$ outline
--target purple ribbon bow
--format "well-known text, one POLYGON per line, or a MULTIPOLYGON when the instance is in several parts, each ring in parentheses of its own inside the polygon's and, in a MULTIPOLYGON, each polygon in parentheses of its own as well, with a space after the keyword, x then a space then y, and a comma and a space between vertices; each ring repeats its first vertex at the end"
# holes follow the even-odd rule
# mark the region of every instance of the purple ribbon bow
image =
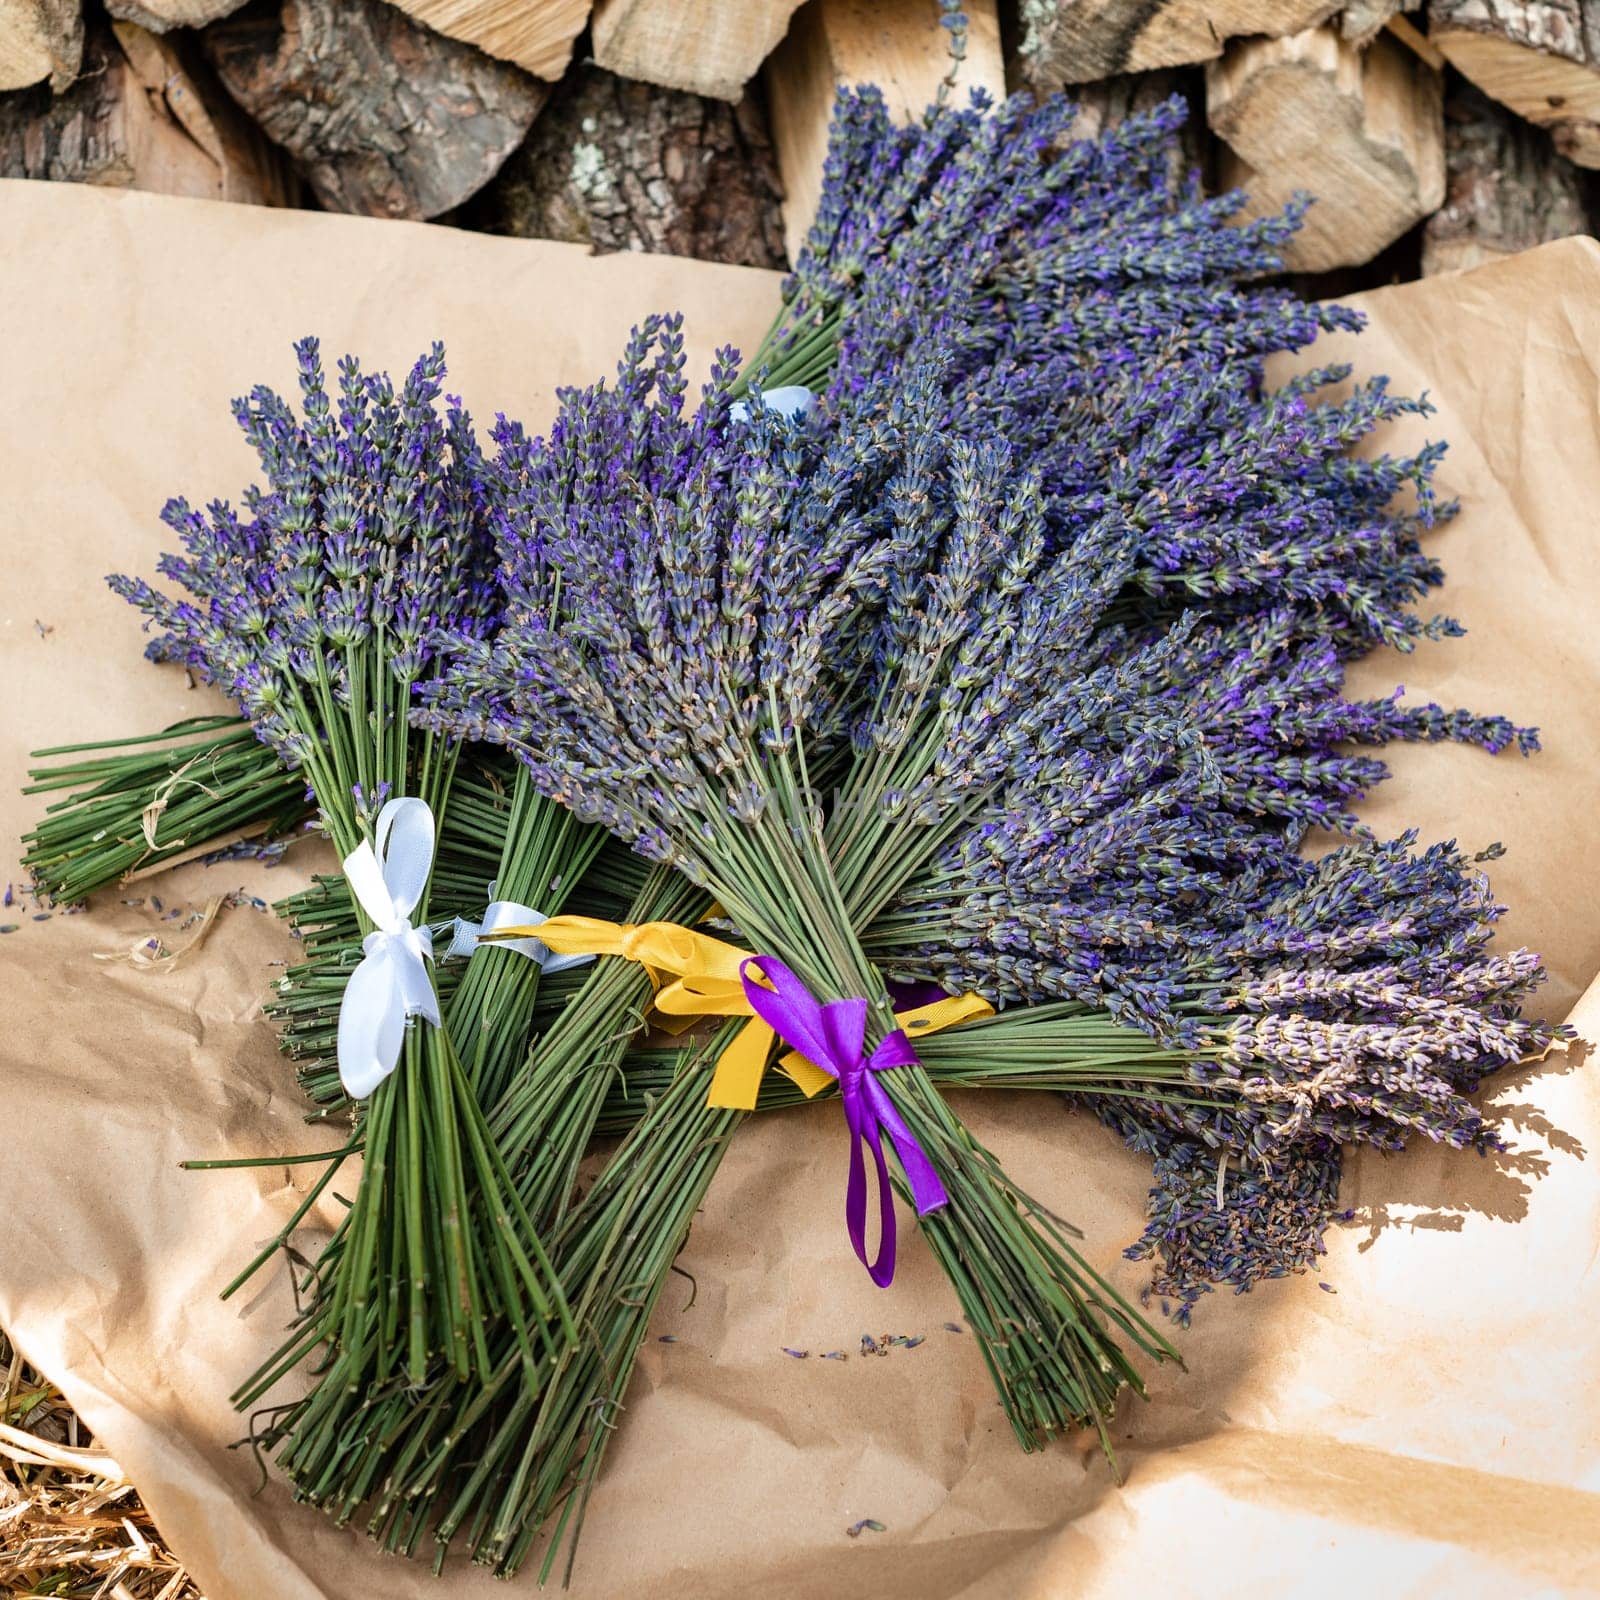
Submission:
POLYGON ((838 1081, 852 1146, 845 1219, 854 1250, 877 1286, 887 1287, 895 1274, 896 1224, 889 1174, 881 1143, 884 1132, 891 1138, 920 1216, 948 1203, 948 1195, 929 1158, 894 1107, 875 1075, 885 1070, 919 1060, 904 1031, 897 1029, 883 1040, 869 1058, 864 1058, 867 1001, 857 998, 818 1003, 792 971, 779 959, 763 955, 741 961, 741 977, 750 1006, 784 1041, 838 1081), (881 1239, 877 1261, 869 1260, 866 1250, 866 1178, 863 1143, 870 1148, 877 1168, 881 1239), (752 966, 773 985, 766 989, 751 977, 752 966))

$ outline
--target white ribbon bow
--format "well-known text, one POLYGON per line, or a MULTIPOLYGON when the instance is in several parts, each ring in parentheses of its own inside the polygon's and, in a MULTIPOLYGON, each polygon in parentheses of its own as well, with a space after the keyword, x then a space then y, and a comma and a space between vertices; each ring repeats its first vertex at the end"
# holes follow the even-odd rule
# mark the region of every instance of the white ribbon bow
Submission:
MULTIPOLYGON (((789 385, 763 392, 761 396, 764 407, 788 419, 803 417, 813 409, 816 403, 816 395, 804 385, 789 385)), ((744 421, 750 416, 750 407, 747 401, 734 401, 730 409, 731 418, 738 423, 744 421)))
MULTIPOLYGON (((483 935, 508 927, 537 925, 548 919, 534 908, 514 902, 494 900, 488 906, 481 924, 459 917, 454 920, 452 941, 447 953, 447 957, 471 957, 483 935)), ((537 963, 543 972, 553 973, 590 962, 595 958, 589 954, 557 955, 535 937, 493 941, 492 948, 514 951, 537 963)), ((488 890, 492 897, 495 887, 492 883, 488 890)))
POLYGON ((432 868, 435 824, 427 804, 416 797, 388 801, 379 813, 375 828, 376 849, 365 841, 341 863, 354 896, 375 928, 363 941, 363 959, 350 975, 339 1010, 337 1054, 341 1084, 353 1099, 364 1099, 396 1069, 409 1017, 420 1014, 435 1027, 442 1025, 437 998, 427 967, 433 953, 429 928, 413 926, 408 917, 422 897, 432 868))

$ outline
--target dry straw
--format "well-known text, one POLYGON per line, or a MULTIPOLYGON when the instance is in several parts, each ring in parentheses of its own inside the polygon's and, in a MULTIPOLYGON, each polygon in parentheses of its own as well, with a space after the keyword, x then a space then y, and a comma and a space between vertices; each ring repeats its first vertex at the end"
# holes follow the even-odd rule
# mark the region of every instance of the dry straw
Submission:
POLYGON ((204 1600, 200 1590, 164 1542, 118 1462, 95 1442, 59 1390, 28 1364, 0 1330, 0 1368, 5 1374, 4 1400, 0 1408, 0 1591, 15 1595, 46 1595, 82 1600, 204 1600))

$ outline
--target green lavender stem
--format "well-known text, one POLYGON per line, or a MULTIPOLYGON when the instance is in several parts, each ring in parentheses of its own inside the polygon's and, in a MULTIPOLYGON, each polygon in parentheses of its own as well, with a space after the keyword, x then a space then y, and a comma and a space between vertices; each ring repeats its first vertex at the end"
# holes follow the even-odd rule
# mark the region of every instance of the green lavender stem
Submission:
POLYGON ((72 791, 49 805, 39 823, 25 836, 24 862, 40 892, 59 902, 78 901, 136 871, 161 866, 179 856, 194 856, 247 837, 266 839, 294 831, 312 815, 303 777, 286 771, 276 753, 256 739, 248 723, 231 715, 188 719, 148 736, 50 748, 34 752, 32 760, 48 764, 31 768, 25 796, 72 791))
MULTIPOLYGON (((476 1490, 462 1502, 460 1482, 488 1472, 517 1432, 504 1413, 490 1411, 493 1399, 514 1395, 513 1417, 537 1402, 560 1352, 536 1370, 527 1363, 514 1328, 493 1320, 486 1325, 493 1350, 487 1371, 436 1367, 421 1389, 395 1384, 367 1391, 355 1413, 341 1413, 345 1440, 360 1439, 358 1459, 347 1458, 333 1471, 326 1428, 318 1431, 317 1474, 297 1473, 297 1483, 342 1521, 373 1497, 368 1530, 389 1548, 410 1553, 436 1511, 477 1503, 476 1490)), ((530 1229, 535 1237, 558 1229, 572 1197, 572 1184, 614 1074, 650 1003, 651 979, 637 964, 619 958, 599 958, 547 1036, 541 1038, 492 1118, 497 1147, 516 1185, 515 1230, 530 1229)), ((664 868, 647 877, 627 921, 693 920, 704 912, 707 897, 664 868)), ((440 1523, 441 1536, 448 1538, 456 1523, 440 1523)))
MULTIPOLYGON (((530 1366, 577 1335, 536 1231, 521 1211, 477 1099, 474 1069, 462 1064, 449 1029, 420 1026, 408 1031, 398 1068, 365 1102, 360 1123, 364 1168, 349 1211, 302 1288, 309 1298, 283 1346, 234 1396, 240 1409, 252 1408, 288 1369, 321 1345, 319 1377, 308 1395, 275 1411, 259 1441, 273 1448, 299 1494, 318 1503, 337 1503, 347 1491, 351 1440, 368 1416, 372 1397, 395 1385, 422 1386, 443 1366, 459 1380, 491 1376, 487 1328, 508 1329, 520 1360, 530 1366)), ((335 847, 343 858, 359 844, 368 822, 334 802, 357 784, 421 796, 437 815, 446 814, 456 750, 427 733, 412 744, 406 720, 411 684, 386 671, 381 631, 370 650, 352 650, 346 681, 369 686, 370 700, 352 687, 348 716, 338 716, 325 683, 310 686, 328 738, 309 747, 304 760, 335 847)), ((318 725, 311 706, 297 707, 300 726, 318 725)), ((371 927, 357 906, 358 933, 371 927)), ((413 915, 426 920, 426 896, 413 915)))
MULTIPOLYGON (((1010 1089, 1093 1095, 1124 1095, 1173 1103, 1215 1104, 1216 1097, 1189 1082, 1195 1054, 1163 1048, 1145 1034, 1093 1009, 1069 1002, 1013 1009, 930 1034, 915 1041, 918 1055, 938 1089, 1010 1089)), ((682 1049, 630 1049, 595 1126, 600 1136, 624 1137, 671 1084, 683 1066, 682 1049)), ((783 1071, 772 1069, 763 1078, 756 1111, 776 1111, 836 1099, 837 1089, 830 1086, 812 1101, 783 1071)))

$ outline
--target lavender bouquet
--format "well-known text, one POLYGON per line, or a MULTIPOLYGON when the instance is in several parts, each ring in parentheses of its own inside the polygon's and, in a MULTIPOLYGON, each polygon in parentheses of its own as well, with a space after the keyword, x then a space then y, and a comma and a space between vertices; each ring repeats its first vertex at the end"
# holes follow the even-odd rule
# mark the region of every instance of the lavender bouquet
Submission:
MULTIPOLYGON (((420 673, 429 736, 490 738, 522 758, 498 861, 546 909, 573 884, 529 839, 568 813, 573 842, 602 824, 658 865, 633 888, 626 923, 696 923, 710 905, 752 955, 746 1000, 826 1059, 833 1018, 862 1016, 859 1056, 840 1069, 853 1145, 889 1176, 879 1137, 888 1128, 905 1192, 930 1205, 922 1229, 953 1279, 1023 1443, 1103 1414, 1137 1369, 1122 1340, 1158 1359, 1171 1347, 1078 1258, 1066 1227, 1021 1197, 942 1105, 936 1079, 1069 1089, 1158 1159, 1151 1248, 1184 1306, 1212 1280, 1281 1266, 1284 1210, 1310 1189, 1294 1249, 1327 1217, 1341 1142, 1396 1143, 1415 1130, 1465 1147, 1493 1140, 1466 1098, 1481 1072, 1550 1042, 1516 1010, 1540 975, 1534 957, 1485 953, 1498 907, 1458 855, 1355 843, 1311 868, 1294 851, 1312 825, 1357 832, 1347 807, 1383 770, 1335 741, 1451 736, 1497 749, 1525 735, 1498 719, 1338 698, 1341 660, 1371 646, 1454 629, 1408 609, 1440 576, 1418 539, 1440 512, 1427 488, 1434 456, 1353 463, 1346 449, 1410 404, 1371 384, 1338 403, 1318 401, 1335 368, 1266 394, 1261 359, 1356 319, 1235 282, 1268 269, 1294 216, 1235 228, 1236 205, 1171 187, 1172 107, 1094 143, 1061 144, 1066 107, 936 108, 917 129, 894 129, 870 90, 841 102, 822 213, 774 335, 741 375, 724 358, 696 418, 686 422, 677 324, 652 324, 634 341, 615 392, 572 393, 547 445, 502 424, 497 459, 469 472, 499 540, 506 594, 470 617, 438 617, 459 669, 420 673), (906 1046, 896 1041, 892 980, 979 992, 1012 1010, 906 1046), (1241 1213, 1272 1220, 1225 1260, 1192 1246, 1194 1195, 1233 1156, 1241 1213), (762 405, 780 381, 828 388, 810 420, 788 425, 762 405)), ((465 1533, 477 1558, 512 1571, 552 1519, 575 1531, 652 1305, 740 1113, 706 1104, 707 1081, 738 1030, 679 1054, 652 1101, 619 1099, 620 1067, 652 986, 625 950, 572 980, 529 1062, 518 1063, 542 985, 533 969, 482 948, 466 970, 480 1032, 469 1071, 520 1260, 541 1264, 544 1240, 586 1337, 534 1371, 516 1305, 485 1300, 474 1361, 432 1353, 424 1393, 382 1380, 277 1410, 262 1438, 281 1444, 298 1490, 346 1518, 371 1497, 373 1530, 396 1550, 465 1533), (575 1166, 596 1127, 637 1119, 593 1190, 574 1201, 575 1166)), ((343 1272, 344 1228, 327 1256, 326 1282, 343 1272)), ((495 1213, 460 1211, 472 1243, 495 1213)), ((461 831, 486 861, 491 828, 461 831)))
MULTIPOLYGON (((617 391, 568 396, 550 448, 533 459, 505 428, 499 467, 523 484, 524 523, 502 527, 508 613, 492 649, 465 633, 451 647, 466 660, 422 720, 436 724, 485 663, 524 669, 523 650, 555 640, 588 641, 605 583, 633 584, 621 563, 648 564, 663 527, 672 525, 703 586, 718 583, 715 539, 736 540, 723 571, 743 585, 763 551, 800 593, 762 643, 728 601, 720 607, 722 641, 747 673, 761 650, 779 652, 807 597, 827 625, 852 626, 854 643, 867 643, 892 570, 950 522, 949 508, 916 512, 932 462, 932 414, 924 400, 912 424, 834 441, 804 480, 797 478, 805 443, 768 415, 733 423, 726 366, 693 422, 682 420, 681 348, 675 324, 644 329, 629 352, 617 391), (798 553, 820 537, 843 540, 839 555, 814 567, 798 553), (536 600, 553 574, 565 599, 558 612, 536 600)), ((470 1520, 475 1553, 509 1568, 538 1532, 546 1508, 590 1443, 594 1352, 536 1384, 508 1343, 487 1387, 475 1375, 440 1370, 421 1398, 392 1388, 368 1390, 355 1434, 365 1442, 317 1485, 297 1484, 343 1518, 374 1494, 371 1528, 395 1548, 412 1549, 427 1517, 443 1510, 435 1532, 443 1542, 470 1520), (485 1512, 492 1486, 510 1495, 496 1515, 485 1512)), ((1103 1413, 1122 1383, 1137 1378, 1113 1334, 1125 1328, 1154 1355, 1169 1348, 1086 1267, 1054 1221, 1036 1217, 926 1087, 907 1048, 905 1106, 920 1142, 937 1148, 957 1198, 984 1219, 971 1243, 951 1223, 947 1257, 1028 1438, 1103 1413), (1004 1297, 1029 1298, 1016 1314, 1004 1297)), ((538 1048, 491 1120, 527 1220, 563 1228, 574 1173, 603 1101, 609 1073, 648 1002, 648 980, 632 962, 605 959, 538 1048)), ((758 838, 755 871, 686 864, 662 833, 641 842, 661 864, 642 889, 633 919, 694 921, 715 893, 742 929, 763 917, 772 939, 811 968, 855 946, 848 924, 824 924, 819 946, 784 928, 778 909, 749 910, 781 838, 776 812, 758 838)), ((618 1271, 655 1286, 680 1238, 685 1192, 647 1161, 629 1192, 672 1222, 649 1246, 666 1256, 646 1274, 623 1236, 592 1232, 588 1205, 562 1276, 609 1301, 618 1271)), ((788 758, 848 761, 847 676, 825 670, 816 654, 822 635, 801 646, 818 737, 788 758)), ((656 719, 646 680, 631 678, 637 709, 618 702, 607 719, 656 719)), ((790 873, 806 872, 803 853, 786 849, 772 859, 790 873)), ((725 742, 723 759, 749 764, 770 758, 725 742)), ((977 547, 988 520, 972 506, 965 540, 977 547)), ((871 981, 860 965, 830 979, 833 987, 871 981)), ((1085 583, 1094 555, 1087 550, 1065 568, 1085 583)), ((798 878, 814 904, 829 880, 798 878)), ((553 789, 535 763, 524 762, 535 783, 553 789)), ((521 684, 517 713, 539 689, 521 684)), ((573 715, 565 689, 551 703, 573 715)), ((748 740, 759 721, 725 737, 748 740)), ((717 1113, 729 1132, 738 1116, 717 1113)))
MULTIPOLYGON (((1235 1111, 1233 1084, 1206 1083, 1206 1062, 1222 1063, 1218 1076, 1247 1082, 1250 1099, 1268 1103, 1269 1080, 1279 1083, 1279 1098, 1320 1102, 1306 1089, 1307 1066, 1318 1064, 1288 1051, 1273 1053, 1268 1032, 1247 1074, 1239 1051, 1246 1007, 1227 986, 1238 981, 1243 992, 1261 992, 1238 953, 1209 965, 1177 970, 1153 958, 1208 936, 1221 939, 1251 914, 1277 913, 1271 894, 1285 895, 1303 870, 1292 852, 1305 828, 1312 824, 1351 826, 1345 802, 1381 775, 1381 766, 1367 757, 1341 756, 1332 749, 1337 738, 1360 737, 1372 743, 1395 737, 1462 737, 1498 749, 1521 735, 1502 719, 1479 719, 1388 702, 1351 706, 1326 691, 1338 684, 1338 652, 1329 640, 1312 649, 1299 644, 1304 615, 1289 604, 1248 630, 1196 630, 1189 624, 1140 647, 1125 624, 1109 624, 1110 605, 1137 570, 1138 536, 1126 533, 1120 553, 1079 541, 1075 566, 1066 555, 1057 559, 1091 595, 1093 579, 1104 585, 1088 631, 1096 645, 1066 675, 1046 713, 1084 742, 1082 771, 1054 773, 1046 784, 1037 773, 1014 773, 995 819, 966 835, 939 832, 937 800, 926 802, 928 777, 966 773, 984 794, 981 766, 951 754, 947 730, 913 723, 898 732, 926 761, 945 760, 911 783, 901 771, 863 778, 859 769, 835 792, 830 808, 816 803, 816 792, 796 778, 790 814, 776 781, 725 794, 729 816, 719 825, 702 816, 692 828, 663 822, 674 799, 696 790, 704 775, 691 762, 740 761, 726 733, 711 756, 691 755, 695 744, 682 732, 663 750, 665 713, 649 710, 649 756, 621 741, 632 733, 641 742, 644 731, 633 729, 619 680, 598 675, 629 672, 632 681, 645 681, 638 655, 627 655, 627 623, 611 618, 599 639, 592 637, 593 593, 587 585, 610 582, 610 604, 637 627, 633 650, 650 652, 654 669, 674 684, 673 702, 727 707, 735 698, 705 662, 727 646, 711 619, 751 628, 754 583, 737 606, 716 603, 718 574, 745 566, 761 542, 727 547, 720 562, 714 556, 662 554, 662 527, 692 528, 699 539, 720 519, 724 526, 742 526, 730 509, 720 517, 696 504, 685 508, 683 481, 652 479, 641 447, 661 421, 644 412, 640 389, 643 371, 638 348, 624 365, 622 389, 613 412, 607 396, 570 398, 563 425, 586 426, 593 437, 584 444, 559 431, 549 458, 558 479, 572 462, 617 462, 615 474, 549 501, 561 514, 532 526, 528 537, 540 560, 561 566, 571 592, 583 596, 585 621, 571 626, 572 651, 594 677, 559 691, 568 695, 570 723, 548 721, 552 702, 559 705, 554 680, 544 674, 561 646, 560 633, 533 629, 519 645, 514 632, 502 633, 494 650, 471 651, 472 664, 454 675, 434 697, 476 734, 502 739, 542 767, 540 782, 555 791, 571 770, 556 764, 557 753, 578 739, 577 714, 609 720, 604 747, 590 742, 577 787, 562 792, 644 848, 716 890, 726 913, 758 950, 775 935, 750 934, 748 924, 774 930, 776 913, 764 903, 751 918, 752 894, 747 882, 736 896, 716 867, 705 863, 708 843, 735 849, 744 835, 736 826, 730 842, 725 831, 731 823, 759 822, 770 804, 784 819, 783 831, 832 863, 831 884, 860 930, 861 951, 881 950, 904 977, 939 977, 948 987, 976 987, 1000 998, 1049 999, 1052 995, 1077 994, 1078 1007, 1048 1020, 1064 1027, 1033 1032, 1034 1047, 1055 1054, 1055 1087, 1090 1082, 1098 1069, 1116 1085, 1106 1095, 1203 1108, 1189 1115, 1189 1126, 1227 1127, 1235 1111), (613 531, 607 557, 580 546, 581 571, 564 567, 569 547, 562 533, 628 512, 631 496, 654 508, 647 514, 655 539, 613 531), (929 872, 923 883, 914 865, 900 883, 916 886, 909 911, 880 881, 886 863, 903 863, 910 855, 895 832, 895 806, 924 804, 916 823, 929 872), (1092 906, 1065 902, 1068 892, 1086 888, 1082 875, 1097 863, 1116 861, 1118 846, 1150 875, 1091 880, 1099 900, 1109 892, 1113 901, 1092 906), (1091 794, 1096 827, 1076 855, 1039 853, 1091 794), (1037 867, 1026 886, 1009 882, 1010 899, 975 868, 997 866, 996 853, 1005 844, 1013 862, 1037 867), (1216 902, 1209 914, 1151 920, 1152 897, 1178 895, 1185 906, 1202 893, 1216 902), (980 957, 972 919, 980 906, 991 934, 1001 907, 1020 913, 980 957), (705 629, 693 666, 673 648, 673 626, 705 629), (1212 712, 1216 751, 1189 736, 1197 716, 1212 712), (647 796, 625 808, 622 783, 648 782, 647 796), (1150 1085, 1177 1077, 1184 1093, 1153 1097, 1150 1085), (1132 946, 1119 965, 1104 948, 1124 941, 1132 946), (664 569, 647 580, 633 564, 659 561, 664 569), (1120 740, 1111 732, 1138 723, 1140 737, 1120 740), (1186 984, 1182 1015, 1167 995, 1186 984), (919 951, 906 950, 906 929, 916 926, 919 951), (1321 689, 1316 711, 1294 706, 1321 689), (933 907, 961 907, 942 924, 933 907), (674 563, 692 561, 692 584, 674 563), (1116 751, 1107 770, 1092 758, 1116 751), (1118 814, 1113 801, 1133 808, 1129 818, 1118 814), (1174 751, 1189 757, 1173 772, 1174 751), (693 855, 681 839, 699 839, 693 855), (670 787, 653 776, 665 767, 670 787)), ((585 1368, 564 1401, 559 1377, 542 1395, 506 1395, 530 1436, 519 1441, 506 1416, 494 1437, 511 1458, 505 1474, 513 1487, 478 1554, 512 1565, 566 1491, 575 1459, 586 1483, 604 1445, 605 1429, 594 1426, 595 1406, 604 1394, 616 1398, 655 1296, 641 1301, 637 1286, 664 1274, 701 1190, 667 1185, 680 1203, 665 1199, 646 1178, 652 1142, 673 1126, 670 1148, 696 1151, 697 1168, 708 1182, 716 1160, 704 1152, 721 1148, 736 1119, 695 1107, 696 1094, 675 1082, 675 1095, 663 1093, 563 1234, 556 1251, 569 1286, 588 1275, 588 1293, 573 1291, 583 1320, 611 1319, 598 1352, 573 1351, 573 1368, 585 1368), (610 1259, 596 1241, 611 1238, 648 1239, 655 1273, 644 1272, 638 1255, 610 1259), (668 1103, 686 1121, 668 1124, 668 1103)), ((1463 1092, 1486 1060, 1496 1063, 1540 1048, 1550 1033, 1514 1019, 1515 1001, 1537 980, 1537 962, 1515 957, 1515 979, 1491 965, 1464 975, 1459 988, 1462 1018, 1477 1016, 1472 1055, 1441 1031, 1411 1045, 1414 1059, 1469 1064, 1424 1078, 1414 1103, 1435 1103, 1443 1088, 1464 1106, 1463 1092)), ((666 462, 699 461, 708 491, 720 478, 731 486, 725 492, 732 504, 762 484, 768 505, 782 506, 776 486, 793 484, 807 445, 803 433, 774 433, 780 425, 766 417, 749 426, 772 453, 735 472, 705 462, 715 452, 718 398, 714 385, 686 443, 668 440, 660 448, 666 462), (787 474, 778 474, 771 458, 781 451, 787 474)), ((873 659, 942 662, 951 645, 915 647, 927 597, 902 568, 896 611, 894 562, 911 560, 904 539, 880 534, 892 554, 874 580, 891 599, 874 626, 862 620, 873 612, 870 588, 851 595, 852 626, 868 630, 851 638, 874 640, 873 659)), ((1380 1044, 1412 1023, 1384 1013, 1349 976, 1351 1009, 1325 1037, 1339 1039, 1347 1074, 1345 1093, 1370 1098, 1372 1081, 1394 1075, 1380 1044)), ((1480 887, 1453 857, 1436 860, 1439 904, 1454 908, 1455 927, 1466 949, 1485 939, 1494 914, 1480 887)), ((1349 951, 1370 956, 1373 942, 1391 957, 1401 949, 1403 925, 1379 923, 1363 945, 1356 929, 1337 923, 1316 932, 1322 940, 1350 940, 1349 951)), ((927 505, 929 485, 904 464, 919 461, 917 448, 905 444, 900 475, 886 489, 888 503, 927 505)), ((491 1470, 484 1457, 441 1530, 447 1538, 478 1502, 491 1470)), ((1397 1101, 1346 1137, 1377 1137, 1381 1143, 1410 1126, 1397 1101)), ((1337 431, 1312 426, 1290 436, 1317 460, 1336 449, 1337 431)), ((908 702, 877 698, 881 690, 865 690, 876 715, 902 704, 924 705, 933 689, 907 689, 908 702)), ((1400 1015, 1427 1008, 1423 989, 1391 990, 1390 1001, 1400 1015)), ((968 490, 968 526, 994 526, 1005 498, 997 489, 988 501, 986 518, 973 518, 968 490)), ((1463 1143, 1483 1137, 1481 1123, 1463 1113, 1450 1136, 1463 1143)), ((1258 1131, 1250 1148, 1257 1156, 1271 1140, 1258 1133, 1271 1119, 1244 1114, 1235 1123, 1258 1131)), ((937 456, 928 431, 908 430, 922 446, 921 471, 937 456)), ((1379 464, 1374 476, 1392 484, 1406 468, 1379 464)), ((823 729, 849 719, 824 701, 823 729)), ((1402 861, 1389 862, 1401 891, 1412 882, 1402 861)), ((695 726, 704 748, 718 724, 702 719, 695 726)), ((747 716, 754 674, 747 665, 742 680, 747 716)), ((1046 521, 1036 493, 1032 501, 1038 538, 1046 521)), ((770 748, 785 736, 756 721, 770 748)), ((514 1143, 507 1160, 516 1169, 528 1157, 514 1143)), ((970 1042, 989 1026, 976 1022, 963 1032, 970 1042)), ((811 741, 824 749, 819 768, 829 771, 826 738, 811 741)), ((1184 1126, 1175 1112, 1154 1127, 1184 1126)), ((812 746, 797 743, 796 767, 812 746)), ((867 674, 838 672, 847 685, 867 674)), ((1371 426, 1371 410, 1362 409, 1360 427, 1371 426)), ((944 570, 920 575, 931 586, 944 570)), ((777 870, 760 856, 760 874, 777 870)), ((671 391, 663 412, 677 411, 671 391)), ((1364 504, 1360 493, 1350 496, 1347 506, 1364 504)), ((934 383, 923 386, 929 410, 934 383)), ((1066 611, 1041 606, 1038 616, 1066 611)), ((1284 980, 1275 973, 1264 980, 1270 986, 1284 980)), ((1317 1082, 1324 1089, 1332 1082, 1325 1074, 1317 1082)))
POLYGON ((400 389, 342 362, 337 407, 325 388, 315 340, 297 346, 305 420, 265 387, 237 406, 240 423, 261 460, 266 484, 247 492, 242 512, 218 501, 203 515, 174 500, 163 514, 187 553, 163 558, 160 570, 190 596, 174 602, 139 579, 115 578, 112 586, 164 630, 162 646, 237 699, 263 741, 303 777, 352 882, 367 955, 347 981, 338 1052, 347 1089, 364 1103, 355 1138, 330 1156, 296 1223, 351 1154, 364 1157, 360 1188, 307 1283, 308 1298, 286 1343, 238 1398, 246 1405, 294 1368, 314 1360, 319 1377, 309 1393, 289 1406, 289 1469, 314 1481, 343 1453, 347 1413, 370 1388, 426 1381, 439 1362, 460 1373, 487 1372, 487 1325, 507 1328, 531 1367, 576 1335, 533 1230, 500 1226, 518 1204, 484 1123, 468 1054, 458 1052, 431 978, 425 918, 435 816, 446 809, 456 766, 456 742, 410 729, 412 693, 438 671, 441 634, 480 635, 495 620, 494 545, 479 482, 481 460, 468 417, 453 400, 439 416, 443 350, 422 357, 400 389))

